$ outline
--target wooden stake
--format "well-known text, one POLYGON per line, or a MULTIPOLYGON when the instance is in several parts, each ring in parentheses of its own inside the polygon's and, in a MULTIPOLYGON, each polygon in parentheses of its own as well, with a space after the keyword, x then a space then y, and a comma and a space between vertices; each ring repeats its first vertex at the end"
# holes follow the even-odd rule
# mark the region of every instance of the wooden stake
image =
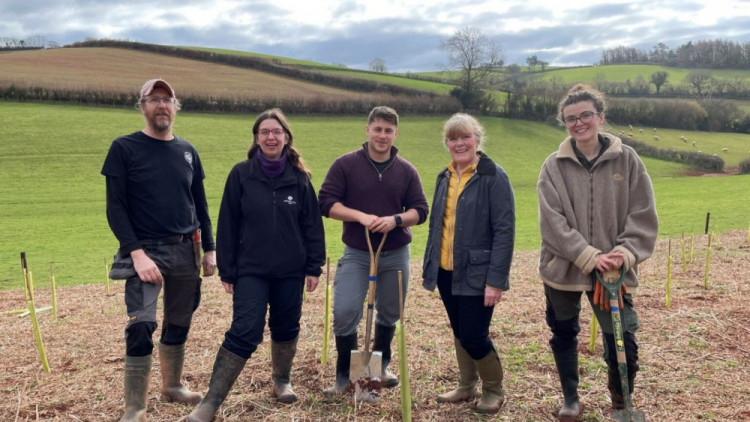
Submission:
POLYGON ((324 313, 324 331, 322 352, 321 359, 321 364, 326 365, 328 361, 330 337, 331 315, 332 284, 329 282, 330 278, 330 258, 326 256, 326 287, 324 313))
POLYGON ((49 264, 50 272, 50 278, 52 294, 52 306, 53 318, 56 319, 58 318, 57 295, 56 292, 56 284, 53 266, 52 262, 49 264))
POLYGON ((28 293, 27 298, 27 303, 29 310, 29 314, 31 318, 33 327, 35 341, 40 358, 42 362, 43 369, 48 373, 51 371, 47 359, 36 313, 36 309, 34 304, 33 285, 33 280, 27 266, 25 252, 21 252, 21 259, 25 274, 25 287, 28 293))

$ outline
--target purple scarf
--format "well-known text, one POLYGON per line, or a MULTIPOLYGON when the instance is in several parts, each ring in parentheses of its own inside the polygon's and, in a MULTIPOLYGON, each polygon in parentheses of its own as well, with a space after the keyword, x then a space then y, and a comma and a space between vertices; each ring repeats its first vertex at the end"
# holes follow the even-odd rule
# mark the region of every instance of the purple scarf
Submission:
POLYGON ((275 178, 282 174, 285 168, 286 162, 286 153, 283 153, 280 158, 276 160, 272 160, 264 156, 262 152, 258 151, 256 155, 262 170, 266 176, 270 179, 275 178))

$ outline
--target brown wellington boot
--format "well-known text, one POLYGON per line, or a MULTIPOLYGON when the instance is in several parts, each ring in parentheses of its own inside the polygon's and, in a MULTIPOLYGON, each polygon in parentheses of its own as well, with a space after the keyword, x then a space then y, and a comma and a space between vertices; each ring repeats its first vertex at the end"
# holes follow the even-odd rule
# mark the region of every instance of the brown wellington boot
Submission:
POLYGON ((160 363, 162 378, 161 400, 167 402, 174 402, 195 405, 199 403, 203 396, 199 393, 191 391, 181 383, 185 352, 185 344, 177 345, 165 345, 159 342, 160 363))
POLYGON ((290 380, 290 374, 294 357, 296 353, 297 337, 291 341, 284 343, 279 343, 272 340, 272 352, 273 384, 273 392, 278 401, 282 403, 289 404, 297 401, 297 396, 294 392, 290 380))
POLYGON ((120 418, 120 422, 142 422, 146 421, 146 405, 150 379, 150 374, 152 363, 152 355, 140 357, 135 357, 125 356, 125 363, 124 387, 125 405, 125 414, 120 418))
POLYGON ((481 359, 474 361, 477 369, 482 380, 482 395, 477 405, 477 412, 482 413, 497 413, 504 402, 504 392, 502 387, 503 375, 503 371, 501 362, 496 350, 492 349, 488 355, 481 359))
POLYGON ((476 385, 479 379, 479 375, 473 360, 465 349, 462 347, 458 338, 454 338, 454 342, 459 371, 459 383, 457 388, 447 393, 440 394, 437 399, 437 403, 453 403, 471 400, 478 396, 478 392, 476 389, 476 385))

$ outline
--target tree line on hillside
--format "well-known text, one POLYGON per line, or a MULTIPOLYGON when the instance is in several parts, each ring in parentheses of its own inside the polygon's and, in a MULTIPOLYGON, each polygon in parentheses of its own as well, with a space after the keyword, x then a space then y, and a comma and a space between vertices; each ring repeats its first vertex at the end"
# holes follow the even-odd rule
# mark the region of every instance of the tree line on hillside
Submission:
MULTIPOLYGON (((734 103, 722 98, 750 98, 750 84, 740 77, 718 81, 708 70, 699 69, 690 72, 682 81, 670 84, 668 80, 669 74, 663 71, 654 72, 648 81, 640 74, 634 81, 616 82, 607 81, 604 73, 598 74, 592 85, 611 97, 642 97, 651 95, 651 84, 658 94, 671 100, 650 101, 642 98, 636 101, 613 101, 608 116, 613 122, 690 130, 723 131, 750 133, 750 116, 745 113, 734 103)), ((457 86, 451 93, 466 109, 486 114, 543 121, 554 121, 559 100, 569 90, 570 84, 556 78, 545 80, 528 76, 516 65, 507 66, 504 72, 499 71, 503 64, 502 55, 498 42, 488 38, 477 28, 468 27, 457 31, 449 38, 441 43, 441 48, 448 53, 450 68, 460 75, 455 82, 457 86), (505 93, 504 101, 498 98, 497 91, 505 93)), ((729 44, 715 43, 709 45, 720 46, 729 44)))
MULTIPOLYGON (((635 98, 618 98, 610 96, 610 107, 607 114, 609 120, 622 124, 690 130, 733 132, 750 134, 750 115, 746 114, 733 102, 724 99, 702 98, 696 99, 674 98, 663 99, 635 98)), ((504 79, 496 88, 507 94, 501 110, 486 109, 486 113, 515 118, 554 122, 559 101, 571 86, 560 79, 554 78, 548 80, 533 79, 520 81, 504 79)), ((593 87, 609 94, 605 86, 594 82, 593 87)))
POLYGON ((19 50, 27 50, 49 48, 58 48, 59 44, 54 41, 48 41, 43 35, 32 35, 23 39, 11 37, 0 37, 0 51, 19 50))
POLYGON ((738 43, 731 41, 717 39, 717 40, 690 41, 673 50, 661 42, 652 47, 650 51, 640 50, 633 47, 623 46, 603 50, 599 64, 604 65, 646 63, 675 67, 690 68, 735 69, 750 69, 750 43, 738 43))
MULTIPOLYGON (((359 115, 366 114, 375 106, 387 104, 406 114, 452 114, 459 106, 454 99, 446 96, 435 97, 427 96, 398 96, 378 93, 346 98, 337 98, 321 95, 310 96, 256 97, 215 97, 187 94, 180 97, 182 109, 188 111, 237 113, 253 114, 271 108, 278 107, 291 114, 359 115)), ((17 86, 12 84, 6 87, 0 87, 0 98, 15 101, 45 101, 75 104, 112 106, 117 107, 131 107, 138 102, 138 92, 121 92, 87 89, 58 88, 41 86, 17 86)))

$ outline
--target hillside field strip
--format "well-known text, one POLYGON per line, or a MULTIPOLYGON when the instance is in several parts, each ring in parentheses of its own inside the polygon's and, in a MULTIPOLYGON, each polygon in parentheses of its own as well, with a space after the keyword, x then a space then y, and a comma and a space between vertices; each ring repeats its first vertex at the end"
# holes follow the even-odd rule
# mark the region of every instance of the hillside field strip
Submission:
POLYGON ((119 92, 134 92, 145 80, 155 77, 165 78, 174 86, 178 96, 192 95, 205 97, 238 98, 282 98, 286 97, 305 98, 317 97, 330 98, 357 98, 363 93, 305 82, 255 70, 167 56, 127 49, 109 48, 65 48, 61 49, 33 50, 0 54, 0 86, 14 85, 25 87, 38 86, 57 89, 114 91, 119 92))

